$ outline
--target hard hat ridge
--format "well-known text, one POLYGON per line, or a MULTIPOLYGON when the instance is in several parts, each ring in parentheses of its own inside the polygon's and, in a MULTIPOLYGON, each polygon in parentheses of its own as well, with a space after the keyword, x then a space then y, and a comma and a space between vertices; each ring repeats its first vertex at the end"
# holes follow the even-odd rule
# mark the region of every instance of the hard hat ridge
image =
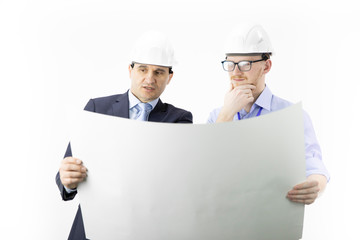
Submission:
POLYGON ((255 25, 247 28, 235 29, 229 36, 225 46, 225 51, 226 55, 230 55, 243 54, 249 55, 267 53, 271 54, 273 51, 269 36, 261 25, 255 25))

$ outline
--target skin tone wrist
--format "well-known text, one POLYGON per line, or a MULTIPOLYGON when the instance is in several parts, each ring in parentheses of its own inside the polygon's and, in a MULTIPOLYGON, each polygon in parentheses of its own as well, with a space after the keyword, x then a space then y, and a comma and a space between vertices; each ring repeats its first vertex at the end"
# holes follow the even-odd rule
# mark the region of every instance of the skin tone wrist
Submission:
POLYGON ((234 116, 237 113, 230 110, 232 109, 226 109, 223 107, 219 114, 218 118, 217 118, 216 122, 228 122, 232 121, 234 116))

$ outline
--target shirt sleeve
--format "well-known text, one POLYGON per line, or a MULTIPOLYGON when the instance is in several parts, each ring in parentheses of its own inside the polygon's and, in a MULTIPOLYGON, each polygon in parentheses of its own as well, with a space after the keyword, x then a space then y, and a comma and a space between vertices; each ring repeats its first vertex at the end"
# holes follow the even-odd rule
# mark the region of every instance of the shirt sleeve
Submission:
POLYGON ((218 109, 215 109, 211 112, 210 113, 208 118, 207 123, 215 123, 219 114, 220 110, 220 108, 216 108, 218 109))
POLYGON ((75 189, 70 189, 64 186, 65 191, 69 194, 70 194, 77 191, 76 187, 75 189))
POLYGON ((305 147, 306 169, 306 176, 308 177, 309 175, 316 174, 324 175, 327 179, 328 182, 330 180, 330 176, 322 160, 322 154, 320 146, 317 140, 315 132, 313 127, 312 122, 308 114, 304 111, 304 133, 305 147))

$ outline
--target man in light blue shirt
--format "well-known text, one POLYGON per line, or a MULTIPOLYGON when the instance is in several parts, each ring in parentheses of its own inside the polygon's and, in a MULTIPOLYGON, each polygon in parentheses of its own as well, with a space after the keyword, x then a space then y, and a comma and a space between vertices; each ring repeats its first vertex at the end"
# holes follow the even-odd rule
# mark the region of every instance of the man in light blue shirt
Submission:
MULTIPOLYGON (((254 117, 262 115, 288 107, 291 103, 272 94, 269 88, 265 83, 265 76, 271 69, 272 64, 270 57, 273 51, 268 35, 261 26, 257 25, 248 28, 244 28, 231 34, 226 45, 226 59, 222 61, 223 69, 229 73, 230 81, 230 88, 225 97, 223 106, 212 111, 209 116, 208 123, 235 121, 254 117)), ((313 203, 319 195, 325 188, 330 176, 322 161, 321 149, 317 141, 310 117, 304 111, 305 158, 306 156, 306 181, 295 186, 288 192, 287 197, 291 201, 308 204, 313 203)))

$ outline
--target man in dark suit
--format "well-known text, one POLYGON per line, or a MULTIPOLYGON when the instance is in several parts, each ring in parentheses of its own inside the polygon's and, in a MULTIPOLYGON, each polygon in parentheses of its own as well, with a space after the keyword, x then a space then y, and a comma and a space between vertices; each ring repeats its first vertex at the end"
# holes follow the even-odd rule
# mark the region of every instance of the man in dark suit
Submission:
MULTIPOLYGON (((143 121, 165 122, 172 123, 192 123, 192 113, 187 111, 162 102, 159 97, 169 83, 173 76, 172 67, 174 63, 174 57, 173 50, 168 40, 163 34, 155 32, 148 32, 141 37, 135 45, 134 51, 132 57, 132 62, 129 66, 129 73, 131 81, 131 85, 130 90, 125 93, 100 98, 90 99, 84 110, 115 116, 143 121)), ((58 186, 63 200, 72 200, 77 193, 77 186, 87 177, 87 170, 82 161, 72 156, 71 147, 69 142, 64 158, 61 163, 59 171, 56 176, 56 182, 58 186)), ((83 221, 80 206, 79 207, 68 239, 77 240, 82 240, 86 239, 83 221)))

